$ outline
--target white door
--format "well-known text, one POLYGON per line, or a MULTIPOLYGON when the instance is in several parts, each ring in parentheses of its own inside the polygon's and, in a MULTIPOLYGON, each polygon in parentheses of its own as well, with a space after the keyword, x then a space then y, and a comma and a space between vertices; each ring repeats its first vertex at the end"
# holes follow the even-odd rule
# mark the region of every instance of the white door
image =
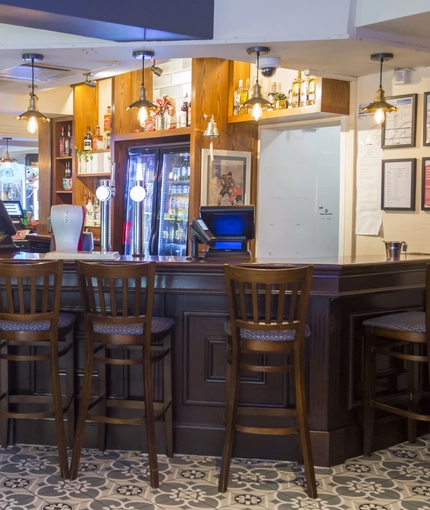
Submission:
POLYGON ((340 177, 340 125, 314 128, 288 130, 260 129, 260 154, 258 188, 257 242, 256 253, 258 257, 281 258, 304 258, 337 256, 339 247, 339 199, 340 177))

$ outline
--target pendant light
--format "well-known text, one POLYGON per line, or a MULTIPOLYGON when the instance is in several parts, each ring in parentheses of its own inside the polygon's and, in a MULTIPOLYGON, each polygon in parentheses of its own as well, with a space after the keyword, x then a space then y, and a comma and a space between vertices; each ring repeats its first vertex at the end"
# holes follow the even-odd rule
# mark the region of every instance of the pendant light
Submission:
POLYGON ((144 86, 144 61, 147 60, 153 59, 154 55, 154 51, 143 50, 133 51, 133 57, 142 60, 142 76, 140 94, 140 99, 126 107, 126 111, 133 108, 138 108, 138 118, 139 124, 143 127, 145 123, 148 118, 149 114, 148 110, 155 108, 155 105, 146 99, 146 90, 144 86))
POLYGON ((16 116, 17 120, 28 120, 27 130, 32 134, 36 133, 38 129, 38 121, 48 122, 51 120, 38 111, 37 102, 38 98, 33 90, 38 87, 34 85, 34 61, 43 61, 43 55, 39 54, 27 53, 22 55, 22 59, 26 62, 31 62, 32 76, 32 82, 30 88, 31 88, 29 106, 28 110, 24 113, 17 117, 16 116))
POLYGON ((380 125, 385 122, 385 114, 390 112, 397 111, 397 107, 394 106, 386 102, 385 97, 385 93, 382 87, 382 66, 384 61, 392 60, 394 54, 388 53, 379 53, 371 55, 371 60, 376 61, 380 61, 380 83, 379 88, 376 93, 374 102, 362 109, 363 113, 372 112, 374 113, 374 120, 376 124, 380 125))
POLYGON ((255 46, 247 49, 247 54, 256 54, 257 58, 256 63, 256 67, 257 75, 256 82, 253 87, 253 97, 245 102, 244 101, 243 106, 252 108, 252 117, 257 121, 261 118, 262 114, 262 108, 268 107, 271 103, 265 99, 261 95, 261 87, 258 82, 259 62, 259 58, 261 53, 265 54, 270 51, 270 47, 259 46, 255 46))
POLYGON ((216 123, 214 119, 214 115, 208 115, 204 114, 203 116, 206 121, 209 117, 209 120, 208 125, 206 129, 203 134, 204 137, 206 137, 210 138, 210 158, 212 162, 214 159, 213 144, 213 140, 218 137, 220 136, 218 128, 216 123))
POLYGON ((0 164, 4 166, 6 168, 10 168, 12 163, 18 162, 17 161, 17 160, 13 158, 10 158, 8 148, 8 141, 13 139, 9 137, 4 137, 3 140, 6 140, 6 152, 5 157, 0 160, 0 164))

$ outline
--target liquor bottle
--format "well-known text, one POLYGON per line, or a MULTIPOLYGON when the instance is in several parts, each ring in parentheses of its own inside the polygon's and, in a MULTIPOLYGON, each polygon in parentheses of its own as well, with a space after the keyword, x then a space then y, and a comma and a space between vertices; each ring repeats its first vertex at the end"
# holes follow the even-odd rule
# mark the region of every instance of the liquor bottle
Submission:
POLYGON ((104 131, 106 132, 110 132, 111 130, 111 107, 109 106, 107 106, 107 112, 104 116, 104 131))
POLYGON ((83 205, 86 206, 88 202, 88 198, 86 189, 84 189, 83 201, 83 205))
POLYGON ((238 85, 238 86, 234 93, 233 115, 239 115, 240 113, 240 100, 243 87, 243 80, 239 78, 238 85))
POLYGON ((65 156, 69 156, 71 155, 70 144, 71 139, 70 130, 70 125, 68 125, 67 137, 65 137, 64 144, 64 154, 65 156))
POLYGON ((62 188, 63 190, 67 190, 68 188, 68 169, 67 164, 66 164, 64 173, 62 181, 62 188))
POLYGON ((190 125, 189 116, 189 106, 188 95, 186 92, 183 103, 181 107, 181 116, 180 127, 187 127, 190 125))
POLYGON ((301 75, 301 71, 298 71, 297 77, 293 80, 292 85, 292 91, 291 104, 293 108, 295 108, 299 106, 300 100, 300 95, 301 75))
POLYGON ((268 100, 271 104, 272 105, 268 108, 272 110, 275 102, 275 96, 277 92, 277 83, 275 82, 271 82, 271 89, 269 93, 268 94, 268 100))
POLYGON ((244 106, 244 104, 248 99, 249 95, 249 78, 247 78, 245 87, 242 90, 240 94, 240 114, 246 114, 247 112, 247 107, 244 106))
POLYGON ((86 217, 85 222, 86 226, 94 226, 94 212, 93 199, 89 193, 88 197, 88 201, 85 208, 86 208, 86 217))
POLYGON ((91 133, 90 126, 87 126, 87 131, 84 137, 83 145, 83 149, 84 151, 88 151, 92 150, 93 144, 93 138, 91 133))
POLYGON ((69 124, 68 129, 69 147, 69 156, 72 156, 73 152, 73 146, 74 148, 73 142, 73 138, 71 130, 71 126, 69 124))
POLYGON ((65 155, 65 137, 64 126, 62 126, 61 129, 61 134, 59 142, 59 153, 60 157, 66 156, 65 155))
POLYGON ((308 79, 308 92, 307 105, 315 105, 316 103, 316 77, 314 76, 309 76, 308 79))
POLYGON ((301 79, 300 88, 300 97, 299 106, 306 106, 307 104, 308 97, 307 96, 307 91, 308 93, 307 87, 308 83, 307 79, 303 78, 301 79))
POLYGON ((104 148, 103 137, 100 132, 100 126, 96 126, 96 130, 94 135, 93 138, 93 150, 101 150, 104 148))
POLYGON ((111 147, 111 131, 107 131, 109 132, 106 132, 106 149, 110 149, 111 147))

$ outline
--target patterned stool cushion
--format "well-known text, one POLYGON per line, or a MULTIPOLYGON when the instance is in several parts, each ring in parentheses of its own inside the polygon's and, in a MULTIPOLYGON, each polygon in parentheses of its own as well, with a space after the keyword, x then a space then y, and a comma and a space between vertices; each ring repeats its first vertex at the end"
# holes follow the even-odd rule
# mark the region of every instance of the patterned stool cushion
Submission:
POLYGON ((386 315, 369 319, 363 321, 363 325, 405 332, 418 333, 426 333, 425 318, 425 312, 417 311, 411 311, 409 312, 404 312, 386 315))
MULTIPOLYGON (((44 320, 42 321, 25 322, 11 321, 0 320, 0 330, 11 331, 22 331, 26 332, 43 331, 49 331, 49 321, 44 320)), ((73 314, 67 313, 60 313, 59 316, 58 328, 60 329, 67 328, 73 324, 77 317, 73 314)))
MULTIPOLYGON (((142 334, 142 328, 140 324, 131 324, 127 325, 115 324, 106 324, 94 323, 94 332, 102 334, 115 335, 138 335, 142 334)), ((173 326, 175 322, 172 318, 158 317, 152 317, 152 324, 151 333, 161 333, 169 331, 173 326)))
MULTIPOLYGON (((241 328, 240 333, 242 339, 260 341, 290 341, 294 340, 295 336, 295 331, 293 330, 281 331, 283 332, 275 331, 257 331, 241 328)), ((231 324, 229 320, 224 323, 224 330, 227 335, 231 335, 231 324)), ((305 336, 309 337, 311 333, 310 329, 307 324, 305 327, 305 336)))

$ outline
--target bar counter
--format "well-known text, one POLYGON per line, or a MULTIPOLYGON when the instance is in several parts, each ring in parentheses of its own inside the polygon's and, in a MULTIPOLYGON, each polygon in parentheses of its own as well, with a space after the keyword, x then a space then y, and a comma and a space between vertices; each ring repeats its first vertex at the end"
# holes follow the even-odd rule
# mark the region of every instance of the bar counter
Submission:
MULTIPOLYGON (((341 463, 348 458, 362 453, 362 397, 363 389, 362 350, 363 320, 376 315, 399 311, 423 309, 425 284, 425 265, 430 262, 430 255, 403 255, 400 261, 388 262, 383 254, 356 258, 319 259, 253 260, 256 264, 295 265, 313 264, 315 268, 308 318, 312 334, 306 345, 307 390, 312 441, 316 466, 329 466, 341 463)), ((174 318, 176 324, 173 339, 174 452, 205 455, 221 455, 225 383, 226 337, 223 324, 229 318, 223 271, 223 261, 188 260, 184 257, 152 257, 157 263, 155 314, 174 318)), ((242 403, 278 406, 294 402, 293 388, 288 378, 285 385, 279 374, 272 374, 274 378, 260 378, 260 374, 250 375, 243 379, 242 403)), ((296 460, 296 437, 257 436, 238 434, 233 455, 241 457, 296 460)), ((85 335, 74 263, 65 262, 61 309, 78 314, 78 325, 75 335, 78 358, 76 373, 78 386, 82 375, 85 335)), ((375 430, 375 448, 383 448, 406 439, 403 421, 395 415, 377 422, 375 430)), ((116 449, 140 449, 140 431, 111 425, 108 430, 108 447, 116 449)), ((46 424, 31 427, 20 424, 16 426, 15 442, 50 444, 51 425, 46 424)), ((111 384, 117 395, 139 395, 139 380, 122 373, 112 375, 111 384)), ((97 428, 89 423, 85 446, 97 447, 97 428)), ((43 259, 43 254, 17 253, 6 258, 14 260, 43 259)), ((162 374, 154 370, 155 388, 162 384, 162 374)), ((159 452, 164 453, 163 434, 159 433, 159 452)), ((122 261, 133 262, 141 259, 121 256, 122 261)))

